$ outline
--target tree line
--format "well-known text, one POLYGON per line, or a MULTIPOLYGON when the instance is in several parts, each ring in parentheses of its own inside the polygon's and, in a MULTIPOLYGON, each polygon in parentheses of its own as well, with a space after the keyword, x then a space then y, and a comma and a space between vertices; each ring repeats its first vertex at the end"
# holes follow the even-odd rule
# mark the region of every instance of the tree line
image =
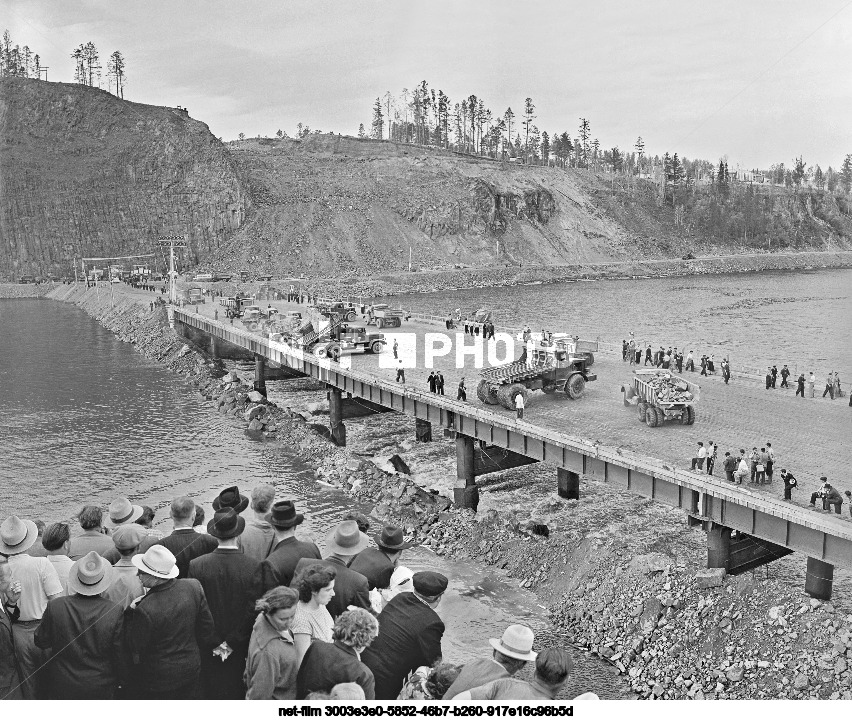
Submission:
MULTIPOLYGON (((0 46, 0 76, 5 77, 11 76, 40 79, 42 72, 46 73, 47 67, 42 65, 40 55, 35 53, 26 45, 13 44, 9 31, 5 29, 0 46)), ((69 55, 74 61, 74 82, 93 87, 101 87, 102 79, 102 69, 99 52, 94 43, 90 41, 79 46, 69 55)), ((107 59, 107 68, 108 90, 123 99, 127 79, 126 62, 122 53, 116 49, 107 59)))

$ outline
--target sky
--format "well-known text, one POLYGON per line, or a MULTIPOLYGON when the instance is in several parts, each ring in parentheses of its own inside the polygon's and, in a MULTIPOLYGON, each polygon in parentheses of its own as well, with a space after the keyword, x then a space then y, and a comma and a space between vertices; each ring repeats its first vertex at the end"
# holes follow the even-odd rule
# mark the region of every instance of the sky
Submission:
POLYGON ((361 122, 369 129, 374 99, 427 81, 429 87, 443 90, 454 103, 474 93, 498 116, 510 106, 518 117, 528 96, 536 106, 535 124, 544 131, 577 135, 580 117, 587 118, 602 147, 631 150, 641 134, 648 154, 678 153, 686 158, 728 159, 729 167, 762 168, 802 156, 807 165, 837 168, 852 148, 852 74, 852 0, 700 0, 561 1, 435 0, 419 3, 384 0, 297 0, 262 3, 251 0, 0 0, 0 18, 15 42, 38 53, 51 81, 73 82, 72 50, 84 42, 95 42, 103 62, 116 49, 126 58, 126 99, 154 105, 182 106, 224 140, 274 134, 279 128, 295 136, 297 122, 317 129, 355 135, 361 122))

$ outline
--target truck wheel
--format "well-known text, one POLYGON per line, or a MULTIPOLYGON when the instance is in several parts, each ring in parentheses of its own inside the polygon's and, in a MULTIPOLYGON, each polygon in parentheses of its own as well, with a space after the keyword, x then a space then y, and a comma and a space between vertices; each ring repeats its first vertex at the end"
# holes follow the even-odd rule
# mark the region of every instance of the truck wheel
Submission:
POLYGON ((645 401, 640 401, 638 405, 639 414, 639 418, 640 422, 645 422, 646 414, 648 409, 648 405, 645 401))
POLYGON ((382 341, 377 340, 372 343, 370 347, 370 352, 377 354, 381 353, 383 349, 383 345, 382 341))
POLYGON ((247 324, 247 328, 251 331, 256 331, 258 327, 258 324, 254 322, 250 322, 247 324))
POLYGON ((401 320, 400 318, 391 319, 391 322, 388 323, 388 327, 401 327, 401 320))
POLYGON ((323 358, 327 357, 327 348, 324 346, 319 346, 314 350, 314 354, 319 358, 323 358))
POLYGON ((565 391, 569 398, 575 400, 580 398, 584 394, 586 381, 581 374, 573 374, 567 381, 565 387, 565 391))
POLYGON ((341 347, 336 344, 333 344, 328 347, 327 352, 328 356, 335 362, 339 362, 341 354, 341 347))
POLYGON ((494 405, 499 403, 495 393, 493 393, 493 389, 487 380, 482 379, 477 386, 476 394, 479 399, 482 402, 489 405, 494 405))
POLYGON ((357 316, 354 310, 347 312, 345 316, 345 321, 348 322, 352 322, 356 320, 357 316))
POLYGON ((595 360, 594 354, 592 352, 588 352, 583 355, 586 357, 587 366, 591 366, 594 364, 595 360))
POLYGON ((384 324, 384 319, 380 318, 377 318, 375 322, 377 328, 381 329, 384 327, 385 323, 384 324))
POLYGON ((528 390, 521 384, 516 383, 508 385, 500 386, 497 392, 497 397, 499 404, 508 410, 515 410, 515 397, 519 394, 523 394, 524 400, 528 398, 528 390))
POLYGON ((650 427, 656 427, 659 423, 659 418, 658 414, 657 409, 653 407, 649 407, 646 413, 646 424, 650 427))
POLYGON ((690 425, 694 424, 695 420, 695 408, 692 406, 688 406, 686 410, 687 418, 686 425, 690 425))

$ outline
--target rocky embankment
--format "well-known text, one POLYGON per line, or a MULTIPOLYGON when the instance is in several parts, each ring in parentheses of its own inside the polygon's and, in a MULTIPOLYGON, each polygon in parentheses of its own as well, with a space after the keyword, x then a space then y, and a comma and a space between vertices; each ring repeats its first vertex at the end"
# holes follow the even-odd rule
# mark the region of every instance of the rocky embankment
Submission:
POLYGON ((315 469, 317 480, 347 491, 354 499, 372 505, 375 518, 396 521, 414 538, 437 553, 502 568, 549 607, 557 636, 610 662, 639 697, 675 699, 852 698, 852 601, 845 572, 836 575, 834 602, 822 603, 804 594, 804 558, 797 554, 734 578, 706 570, 706 540, 702 531, 688 527, 681 512, 626 493, 616 495, 607 484, 584 477, 580 501, 560 499, 555 492, 555 469, 541 463, 479 478, 483 500, 478 513, 452 507, 442 475, 452 477, 453 441, 437 436, 431 445, 413 442, 413 424, 391 412, 347 421, 348 448, 336 448, 318 431, 325 422, 324 387, 308 380, 269 383, 271 401, 256 393, 236 369, 222 375, 221 366, 176 336, 166 325, 165 310, 126 296, 97 298, 93 290, 57 289, 50 297, 76 304, 146 355, 179 372, 198 389, 202 402, 241 421, 247 431, 280 441, 315 469))
POLYGON ((0 299, 31 298, 37 298, 44 297, 57 286, 53 284, 28 284, 6 283, 0 283, 0 299))

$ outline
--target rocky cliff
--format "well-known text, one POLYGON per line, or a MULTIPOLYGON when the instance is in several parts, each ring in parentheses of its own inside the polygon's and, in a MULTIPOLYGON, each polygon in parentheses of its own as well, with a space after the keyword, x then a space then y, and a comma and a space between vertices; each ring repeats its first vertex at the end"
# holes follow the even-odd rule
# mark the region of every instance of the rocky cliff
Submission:
POLYGON ((21 273, 70 275, 74 258, 159 252, 154 242, 158 235, 189 234, 190 240, 189 260, 206 257, 243 224, 249 207, 230 155, 205 126, 180 109, 129 103, 97 88, 19 78, 4 78, 0 80, 0 276, 15 277, 21 273))

